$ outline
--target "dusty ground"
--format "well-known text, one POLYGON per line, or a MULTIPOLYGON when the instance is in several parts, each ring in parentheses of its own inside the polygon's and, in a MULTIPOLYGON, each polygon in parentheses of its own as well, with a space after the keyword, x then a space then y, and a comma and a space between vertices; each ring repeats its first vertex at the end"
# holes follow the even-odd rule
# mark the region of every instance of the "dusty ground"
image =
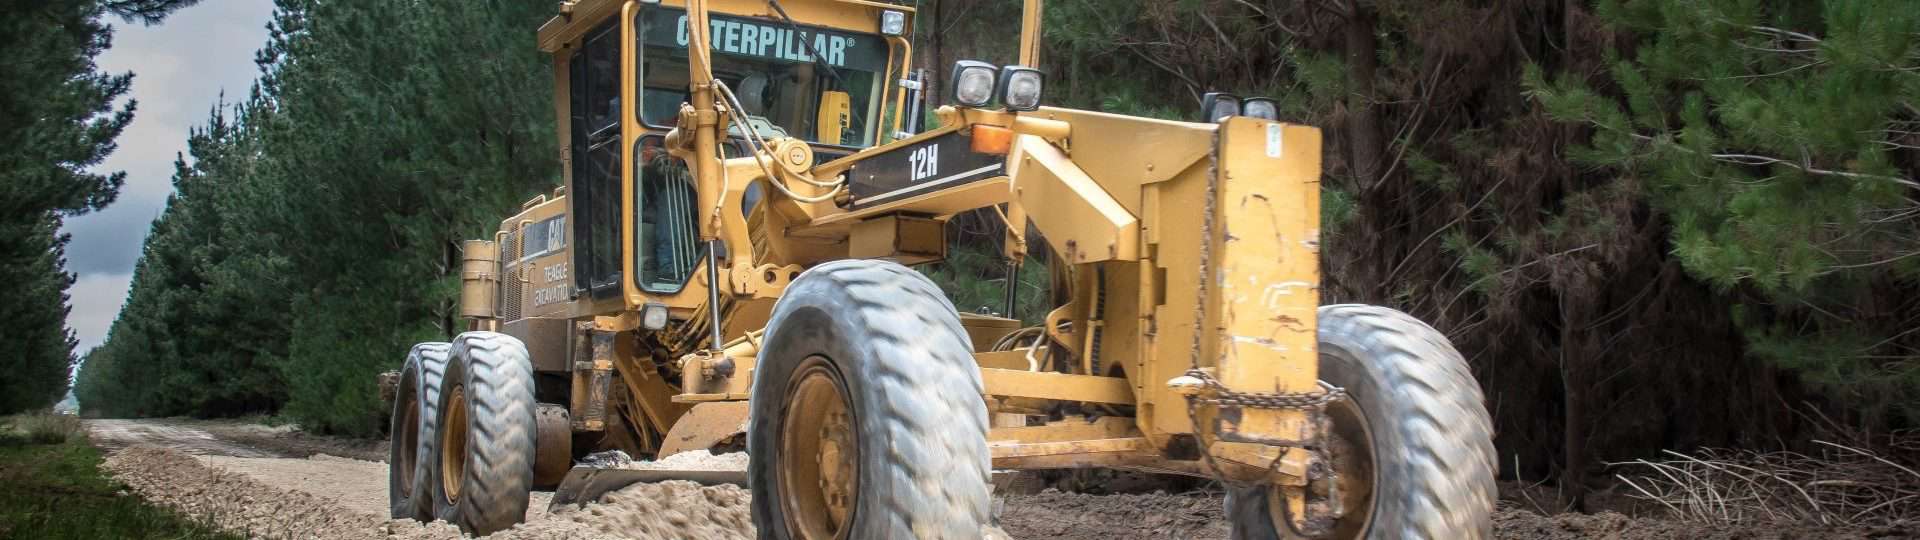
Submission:
MULTIPOLYGON (((303 443, 259 444, 228 439, 227 433, 250 432, 272 439, 271 428, 215 427, 172 421, 89 421, 95 442, 115 451, 104 466, 142 496, 255 538, 419 539, 459 538, 451 525, 386 520, 385 463, 309 453, 315 450, 365 444, 308 437, 303 443)), ((526 523, 488 538, 634 538, 741 539, 753 537, 748 492, 732 486, 702 487, 685 481, 637 485, 615 493, 599 504, 547 513, 548 493, 536 493, 526 523)), ((1009 496, 995 501, 995 515, 1011 538, 1058 540, 1118 540, 1170 538, 1209 540, 1228 537, 1218 492, 1093 495, 1048 490, 1035 494, 1009 496)), ((1789 527, 1710 527, 1658 519, 1632 518, 1617 513, 1544 515, 1505 507, 1496 516, 1496 537, 1507 539, 1677 539, 1920 538, 1920 529, 1842 531, 1789 527)), ((744 460, 738 455, 685 458, 674 467, 744 467, 744 460)))
POLYGON ((209 455, 256 458, 281 458, 284 454, 219 438, 204 430, 161 420, 102 420, 85 421, 90 437, 94 444, 106 450, 113 451, 136 445, 144 444, 165 447, 190 455, 209 455))

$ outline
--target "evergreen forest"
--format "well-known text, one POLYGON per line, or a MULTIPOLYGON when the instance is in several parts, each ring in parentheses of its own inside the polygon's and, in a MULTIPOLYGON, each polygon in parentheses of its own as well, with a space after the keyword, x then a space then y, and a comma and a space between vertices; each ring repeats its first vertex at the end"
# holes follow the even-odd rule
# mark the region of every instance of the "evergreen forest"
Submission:
MULTIPOLYGON (((1276 98, 1282 119, 1324 129, 1322 301, 1388 304, 1432 323, 1468 357, 1489 401, 1504 478, 1557 478, 1576 503, 1612 462, 1704 447, 1798 449, 1832 429, 1879 435, 1920 426, 1920 9, 1902 0, 1049 0, 1042 49, 1047 104, 1197 122, 1204 92, 1276 98)), ((387 424, 374 375, 397 368, 410 343, 444 340, 466 327, 456 314, 461 239, 487 238, 517 203, 560 184, 550 58, 534 49, 534 30, 555 12, 553 2, 278 0, 252 90, 212 105, 173 168, 173 194, 146 237, 127 302, 102 346, 80 352, 64 322, 69 286, 59 220, 111 205, 122 175, 93 171, 137 109, 118 102, 130 75, 97 72, 91 59, 111 45, 109 21, 155 23, 188 1, 53 0, 0 6, 0 52, 32 51, 37 62, 0 61, 0 288, 0 339, 12 353, 0 358, 0 413, 45 406, 60 398, 70 367, 80 366, 74 389, 88 415, 141 416, 278 414, 316 431, 378 438, 387 424)), ((919 0, 914 52, 938 89, 954 60, 1015 61, 1019 0, 919 0)), ((993 303, 1006 269, 994 256, 997 220, 962 216, 952 233, 962 256, 928 272, 962 295, 961 307, 993 303)))

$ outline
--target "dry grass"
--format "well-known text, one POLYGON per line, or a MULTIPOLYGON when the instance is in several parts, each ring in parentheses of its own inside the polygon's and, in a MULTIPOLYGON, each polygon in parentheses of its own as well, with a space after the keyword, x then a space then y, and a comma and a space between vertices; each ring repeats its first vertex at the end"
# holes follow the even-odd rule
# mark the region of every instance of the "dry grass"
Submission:
POLYGON ((14 416, 8 422, 30 442, 36 444, 58 444, 84 437, 83 427, 78 416, 58 414, 47 410, 14 416))
POLYGON ((1877 451, 1825 441, 1814 441, 1820 447, 1816 455, 1787 452, 1708 450, 1691 455, 1668 451, 1671 459, 1613 464, 1633 472, 1616 476, 1640 497, 1668 508, 1678 519, 1716 525, 1743 523, 1790 523, 1856 527, 1881 527, 1920 522, 1920 467, 1911 462, 1903 463, 1888 456, 1920 456, 1920 433, 1909 432, 1895 437, 1877 451))

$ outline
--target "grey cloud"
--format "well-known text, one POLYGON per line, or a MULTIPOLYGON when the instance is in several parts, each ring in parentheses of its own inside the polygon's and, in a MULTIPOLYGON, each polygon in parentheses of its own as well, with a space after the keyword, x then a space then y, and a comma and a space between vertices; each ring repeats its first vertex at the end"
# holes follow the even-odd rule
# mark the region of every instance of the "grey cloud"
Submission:
POLYGON ((244 99, 258 73, 252 55, 266 42, 266 28, 273 6, 271 0, 217 0, 181 10, 154 28, 116 23, 113 46, 97 60, 101 70, 114 73, 135 72, 131 97, 139 102, 135 118, 118 140, 119 147, 97 170, 127 172, 127 180, 115 203, 104 211, 69 219, 63 230, 73 236, 67 248, 67 268, 81 276, 72 293, 73 310, 67 321, 81 342, 80 352, 100 342, 124 299, 128 280, 152 220, 157 217, 172 189, 171 177, 176 156, 185 150, 188 129, 203 123, 224 89, 229 102, 244 99))

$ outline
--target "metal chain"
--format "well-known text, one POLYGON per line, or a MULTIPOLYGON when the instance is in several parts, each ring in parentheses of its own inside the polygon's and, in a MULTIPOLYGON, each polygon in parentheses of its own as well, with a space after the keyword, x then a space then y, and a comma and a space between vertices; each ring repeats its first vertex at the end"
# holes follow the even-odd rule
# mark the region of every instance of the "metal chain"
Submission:
POLYGON ((1200 369, 1189 369, 1184 375, 1199 379, 1209 389, 1213 391, 1214 397, 1204 398, 1195 396, 1188 399, 1196 403, 1211 403, 1216 405, 1258 409, 1319 410, 1329 404, 1346 398, 1348 393, 1343 389, 1318 380, 1320 390, 1307 392, 1268 393, 1264 392, 1238 392, 1228 389, 1208 372, 1200 369))

